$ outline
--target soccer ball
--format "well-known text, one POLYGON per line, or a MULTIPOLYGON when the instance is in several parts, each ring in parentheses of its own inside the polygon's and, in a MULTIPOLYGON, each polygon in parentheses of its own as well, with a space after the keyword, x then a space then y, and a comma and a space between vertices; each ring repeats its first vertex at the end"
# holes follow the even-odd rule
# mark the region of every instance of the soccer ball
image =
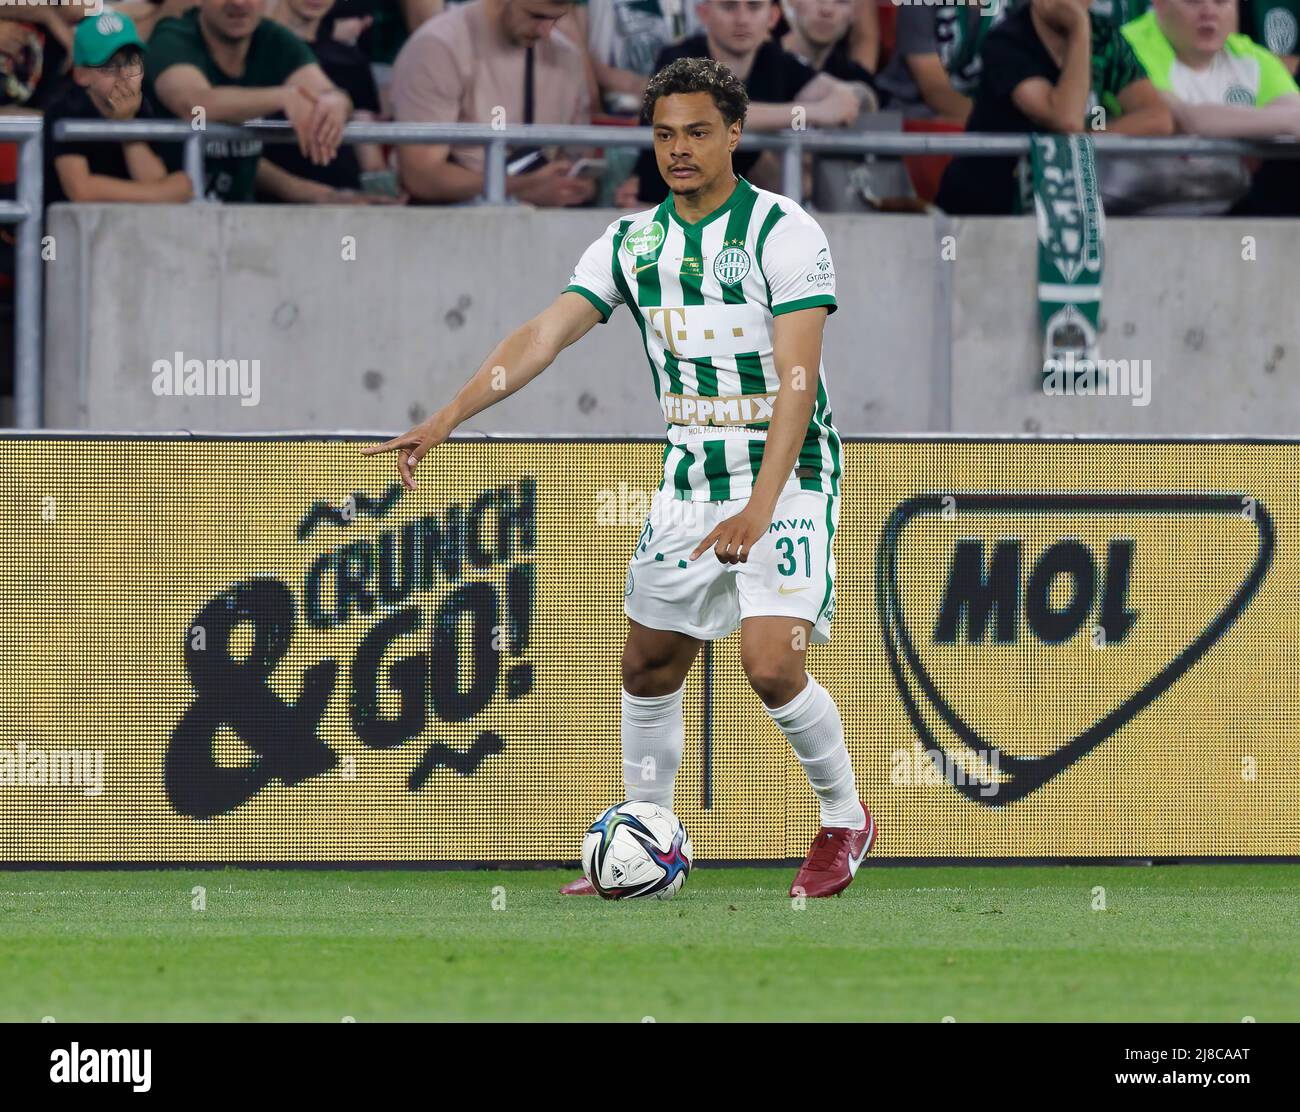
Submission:
POLYGON ((584 839, 582 857, 585 875, 599 894, 606 899, 625 899, 647 897, 670 899, 681 889, 691 869, 693 852, 690 837, 674 813, 656 804, 642 801, 625 801, 607 809, 589 828, 584 839))

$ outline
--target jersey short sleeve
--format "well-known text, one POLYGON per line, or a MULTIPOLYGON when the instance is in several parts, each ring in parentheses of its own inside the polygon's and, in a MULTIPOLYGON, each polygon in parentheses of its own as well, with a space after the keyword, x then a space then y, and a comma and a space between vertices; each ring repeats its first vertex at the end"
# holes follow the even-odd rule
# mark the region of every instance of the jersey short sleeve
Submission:
POLYGON ((837 309, 835 294, 835 274, 826 237, 820 226, 802 210, 789 211, 776 222, 759 249, 759 264, 767 283, 772 317, 806 308, 826 306, 831 314, 837 309))
POLYGON ((602 323, 607 322, 614 309, 625 301, 616 278, 615 239, 621 221, 615 221, 606 230, 603 236, 588 247, 579 261, 564 292, 573 292, 585 298, 602 314, 602 323))
POLYGON ((187 24, 182 18, 168 17, 159 21, 151 34, 149 48, 144 53, 147 81, 151 84, 166 70, 175 65, 191 65, 204 72, 206 59, 202 50, 196 48, 192 35, 187 33, 187 24))
POLYGON ((250 84, 260 85, 283 84, 294 73, 304 66, 318 64, 318 60, 309 45, 286 27, 270 19, 263 19, 256 29, 254 43, 251 49, 246 72, 250 84), (254 49, 257 53, 255 60, 252 56, 254 49))

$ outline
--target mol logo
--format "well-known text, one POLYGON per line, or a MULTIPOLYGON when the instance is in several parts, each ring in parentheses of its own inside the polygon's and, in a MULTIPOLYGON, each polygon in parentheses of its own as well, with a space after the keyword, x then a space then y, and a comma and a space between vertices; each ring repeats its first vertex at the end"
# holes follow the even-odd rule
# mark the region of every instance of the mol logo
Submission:
POLYGON ((1255 596, 1272 562, 1275 529, 1264 505, 1241 494, 1068 495, 955 494, 920 495, 897 505, 882 529, 876 557, 876 595, 884 644, 894 679, 918 739, 946 782, 973 802, 996 808, 1016 802, 1054 778, 1143 714, 1225 637, 1255 596))

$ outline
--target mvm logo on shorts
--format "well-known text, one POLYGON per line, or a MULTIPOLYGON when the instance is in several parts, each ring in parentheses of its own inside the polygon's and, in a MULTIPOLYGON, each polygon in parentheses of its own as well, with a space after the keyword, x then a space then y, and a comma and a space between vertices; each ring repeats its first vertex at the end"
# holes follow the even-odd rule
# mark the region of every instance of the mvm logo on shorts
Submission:
POLYGON ((889 666, 916 734, 946 782, 973 802, 996 808, 1016 802, 1060 774, 1151 707, 1227 634, 1251 602, 1270 568, 1274 549, 1274 525, 1264 505, 1243 494, 1170 494, 1124 495, 951 493, 921 495, 898 504, 885 523, 876 552, 876 596, 889 666))

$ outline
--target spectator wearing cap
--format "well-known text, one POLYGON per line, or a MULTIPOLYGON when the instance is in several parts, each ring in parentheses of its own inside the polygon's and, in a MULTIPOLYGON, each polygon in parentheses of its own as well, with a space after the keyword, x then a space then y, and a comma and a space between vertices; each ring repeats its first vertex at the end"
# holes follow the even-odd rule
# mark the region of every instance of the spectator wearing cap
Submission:
MULTIPOLYGON (((349 97, 328 79, 306 43, 282 26, 264 17, 264 0, 202 0, 179 17, 162 20, 153 30, 146 59, 146 94, 177 117, 191 123, 201 111, 205 123, 240 123, 282 112, 294 129, 301 152, 317 166, 327 165, 336 157, 344 128, 353 108, 349 97)), ((205 144, 208 199, 237 202, 252 201, 256 188, 288 201, 322 203, 357 199, 360 195, 344 194, 328 186, 293 175, 263 160, 261 139, 208 139, 205 144)))
MULTIPOLYGON (((488 125, 501 118, 507 124, 590 124, 590 97, 585 59, 582 49, 554 27, 571 10, 573 0, 473 0, 451 7, 421 25, 403 47, 395 63, 392 90, 395 118, 401 122, 475 123, 488 125)), ((399 147, 399 176, 411 198, 428 203, 462 203, 479 197, 484 187, 484 153, 481 147, 419 144, 399 147)), ((517 170, 507 178, 507 196, 536 206, 566 206, 586 203, 596 195, 595 181, 568 173, 573 165, 552 148, 510 150, 510 165, 517 170)))
POLYGON ((169 172, 160 156, 145 142, 59 142, 53 140, 53 125, 60 120, 79 119, 125 120, 156 117, 142 93, 145 50, 132 20, 124 14, 109 12, 82 21, 75 28, 72 53, 72 69, 52 98, 45 111, 46 141, 46 199, 50 202, 160 202, 181 203, 192 199, 191 181, 182 171, 169 172))

